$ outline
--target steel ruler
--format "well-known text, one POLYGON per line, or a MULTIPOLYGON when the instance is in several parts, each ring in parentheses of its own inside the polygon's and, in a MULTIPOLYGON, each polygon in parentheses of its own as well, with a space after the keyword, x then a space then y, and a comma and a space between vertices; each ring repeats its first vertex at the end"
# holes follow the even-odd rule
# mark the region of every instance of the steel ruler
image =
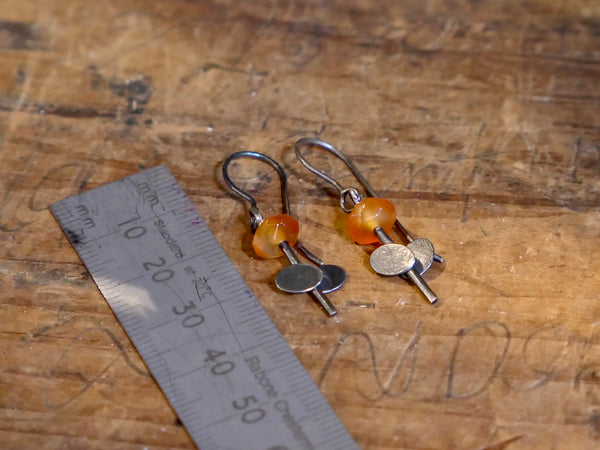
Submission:
POLYGON ((263 450, 306 449, 355 449, 357 445, 237 271, 171 173, 165 166, 158 166, 52 204, 51 211, 93 278, 96 284, 195 443, 200 449, 258 449, 263 450))

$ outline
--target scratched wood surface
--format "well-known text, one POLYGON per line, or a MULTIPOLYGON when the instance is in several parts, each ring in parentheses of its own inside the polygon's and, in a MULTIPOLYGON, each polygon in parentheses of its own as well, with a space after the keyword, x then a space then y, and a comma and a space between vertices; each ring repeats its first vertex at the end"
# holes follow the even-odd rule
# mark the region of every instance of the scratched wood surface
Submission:
MULTIPOLYGON (((359 444, 366 449, 510 449, 597 448, 600 444, 600 177, 600 6, 596 0, 442 1, 289 0, 285 1, 3 0, 0 9, 0 448, 192 448, 191 442, 49 212, 49 203, 161 163, 168 165, 248 283, 359 444), (246 206, 225 190, 217 172, 226 154, 243 149, 263 151, 281 161, 289 172, 292 208, 303 224, 301 237, 327 261, 344 265, 350 276, 344 289, 329 296, 341 314, 330 320, 305 296, 287 296, 275 290, 272 278, 283 262, 254 260, 249 245, 246 206), (296 139, 317 134, 348 153, 376 187, 394 202, 405 225, 416 234, 430 238, 448 263, 434 266, 424 277, 441 297, 440 307, 432 307, 404 280, 379 278, 367 268, 367 250, 350 242, 335 194, 299 165, 290 146, 296 139)), ((266 166, 249 162, 235 167, 235 178, 255 192, 264 211, 279 211, 277 179, 266 166)), ((355 182, 339 163, 317 151, 311 159, 349 185, 355 182)))

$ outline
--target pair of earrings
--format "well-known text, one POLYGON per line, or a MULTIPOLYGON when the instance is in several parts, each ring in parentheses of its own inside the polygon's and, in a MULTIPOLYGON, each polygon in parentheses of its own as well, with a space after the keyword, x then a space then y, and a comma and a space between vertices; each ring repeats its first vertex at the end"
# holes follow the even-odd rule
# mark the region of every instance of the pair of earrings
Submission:
MULTIPOLYGON (((310 292, 330 316, 338 312, 324 294, 340 288, 346 280, 346 273, 338 266, 326 265, 297 240, 299 225, 297 219, 291 218, 286 176, 281 166, 272 158, 257 152, 244 151, 233 153, 223 163, 223 177, 228 186, 239 196, 250 203, 251 230, 254 234, 253 247, 257 255, 264 258, 273 258, 285 255, 291 264, 279 272, 275 281, 280 290, 291 293, 310 292), (283 203, 283 213, 263 220, 254 198, 233 183, 228 174, 229 163, 241 157, 253 157, 268 163, 275 169, 280 177, 283 203), (301 263, 293 249, 294 245, 309 260, 317 266, 301 263)), ((376 192, 349 158, 333 145, 316 138, 303 138, 295 143, 295 155, 307 169, 332 185, 339 193, 341 210, 349 214, 348 231, 353 240, 359 244, 383 244, 370 254, 370 265, 376 273, 386 276, 401 276, 415 284, 430 303, 435 304, 438 298, 421 276, 428 270, 434 261, 442 263, 444 259, 435 253, 433 245, 427 238, 415 238, 396 217, 395 208, 390 201, 379 197, 376 192), (338 181, 310 164, 303 155, 301 148, 314 146, 329 151, 342 160, 367 192, 368 196, 364 200, 356 187, 343 187, 338 181), (407 245, 394 243, 389 235, 394 225, 407 241, 407 245)))

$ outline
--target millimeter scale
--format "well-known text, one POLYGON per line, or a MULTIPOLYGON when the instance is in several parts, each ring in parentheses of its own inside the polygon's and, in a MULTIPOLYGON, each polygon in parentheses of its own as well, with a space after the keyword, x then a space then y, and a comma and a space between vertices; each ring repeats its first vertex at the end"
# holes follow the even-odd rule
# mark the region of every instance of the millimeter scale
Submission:
POLYGON ((248 449, 271 450, 314 449, 358 449, 357 445, 233 265, 169 170, 161 165, 54 203, 50 207, 53 214, 194 442, 201 449, 248 449))

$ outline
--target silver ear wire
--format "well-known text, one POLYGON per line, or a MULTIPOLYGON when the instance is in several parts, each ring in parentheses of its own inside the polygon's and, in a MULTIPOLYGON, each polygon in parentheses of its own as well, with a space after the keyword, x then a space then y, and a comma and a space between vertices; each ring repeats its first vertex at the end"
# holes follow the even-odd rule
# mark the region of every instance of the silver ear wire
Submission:
POLYGON ((251 230, 253 234, 263 220, 262 215, 253 196, 240 188, 232 181, 228 173, 229 164, 233 161, 240 158, 247 157, 258 159, 267 163, 278 173, 280 179, 283 211, 284 213, 290 215, 290 207, 287 181, 287 177, 283 169, 275 160, 268 156, 257 152, 249 151, 241 151, 230 154, 223 164, 222 171, 224 180, 233 192, 243 199, 250 203, 249 213, 251 218, 251 230))
POLYGON ((297 141, 295 145, 295 151, 296 155, 303 165, 309 170, 332 184, 340 191, 342 190, 340 184, 330 176, 312 166, 303 156, 300 150, 301 147, 306 146, 318 146, 332 153, 344 162, 365 189, 370 197, 378 197, 375 191, 349 157, 336 147, 320 139, 307 137, 297 141))
POLYGON ((331 144, 316 138, 302 138, 295 143, 295 154, 305 168, 319 177, 331 184, 338 192, 340 199, 340 206, 344 212, 350 213, 354 205, 360 202, 361 196, 358 190, 353 187, 348 187, 344 188, 337 180, 310 164, 303 155, 300 149, 304 146, 317 146, 327 150, 335 155, 339 158, 346 164, 361 183, 368 183, 349 158, 342 152, 331 144), (351 206, 347 206, 346 201, 349 196, 351 200, 355 204, 351 206))

